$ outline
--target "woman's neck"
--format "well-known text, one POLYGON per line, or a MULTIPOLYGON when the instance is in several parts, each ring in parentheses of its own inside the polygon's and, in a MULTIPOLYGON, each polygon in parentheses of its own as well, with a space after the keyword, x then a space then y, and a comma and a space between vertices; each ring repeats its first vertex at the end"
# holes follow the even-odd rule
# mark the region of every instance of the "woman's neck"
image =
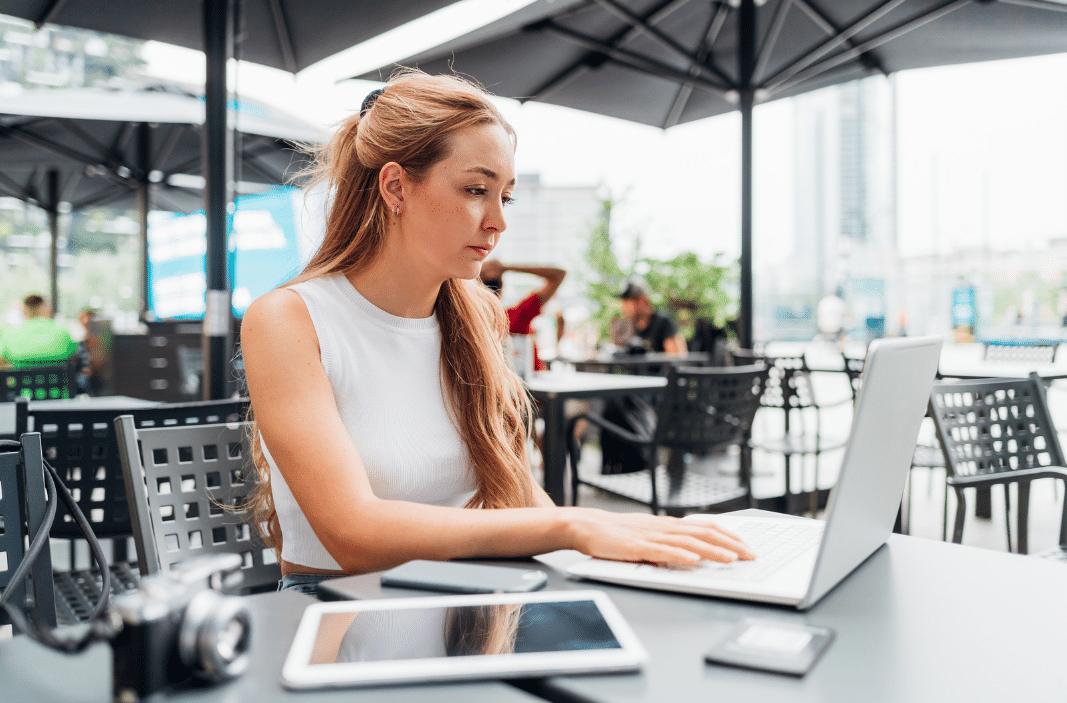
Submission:
POLYGON ((366 300, 380 309, 394 316, 411 319, 421 319, 429 317, 433 314, 441 282, 424 280, 425 276, 407 266, 390 263, 388 257, 384 256, 367 269, 345 275, 353 286, 366 300))

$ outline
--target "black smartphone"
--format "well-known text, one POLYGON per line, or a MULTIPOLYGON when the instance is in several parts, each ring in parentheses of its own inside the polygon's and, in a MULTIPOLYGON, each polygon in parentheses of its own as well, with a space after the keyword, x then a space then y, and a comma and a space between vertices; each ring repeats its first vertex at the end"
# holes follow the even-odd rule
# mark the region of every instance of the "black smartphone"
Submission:
POLYGON ((545 586, 548 574, 541 570, 448 561, 414 560, 381 573, 382 586, 390 586, 459 593, 490 593, 535 591, 545 586))

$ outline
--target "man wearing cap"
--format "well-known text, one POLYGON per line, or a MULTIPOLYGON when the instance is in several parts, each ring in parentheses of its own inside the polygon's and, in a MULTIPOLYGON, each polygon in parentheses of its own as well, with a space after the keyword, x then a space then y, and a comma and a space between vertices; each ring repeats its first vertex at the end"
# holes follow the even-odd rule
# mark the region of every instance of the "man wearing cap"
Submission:
POLYGON ((635 336, 631 343, 636 340, 649 351, 679 355, 687 353, 686 340, 671 317, 652 306, 649 300, 650 292, 646 282, 638 277, 629 277, 623 284, 618 295, 623 313, 633 326, 635 336))
POLYGON ((51 310, 47 302, 39 295, 34 294, 26 297, 23 302, 25 320, 21 325, 4 331, 0 338, 0 365, 8 363, 15 368, 55 364, 66 360, 76 351, 77 347, 69 332, 51 318, 51 310))

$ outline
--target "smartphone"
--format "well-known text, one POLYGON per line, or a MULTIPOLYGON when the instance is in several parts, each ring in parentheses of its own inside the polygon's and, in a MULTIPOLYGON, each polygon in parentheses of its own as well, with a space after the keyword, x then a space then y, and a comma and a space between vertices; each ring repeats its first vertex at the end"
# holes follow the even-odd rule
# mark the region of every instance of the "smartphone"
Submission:
POLYGON ((543 570, 527 569, 449 561, 414 560, 381 573, 381 585, 458 593, 500 593, 533 591, 544 587, 547 581, 547 575, 543 570))

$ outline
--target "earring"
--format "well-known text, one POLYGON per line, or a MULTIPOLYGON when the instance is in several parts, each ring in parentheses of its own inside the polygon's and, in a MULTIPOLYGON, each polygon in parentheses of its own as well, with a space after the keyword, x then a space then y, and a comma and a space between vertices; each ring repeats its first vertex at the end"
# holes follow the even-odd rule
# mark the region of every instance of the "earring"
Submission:
POLYGON ((400 215, 400 208, 399 204, 395 204, 393 208, 393 213, 396 217, 400 215))

